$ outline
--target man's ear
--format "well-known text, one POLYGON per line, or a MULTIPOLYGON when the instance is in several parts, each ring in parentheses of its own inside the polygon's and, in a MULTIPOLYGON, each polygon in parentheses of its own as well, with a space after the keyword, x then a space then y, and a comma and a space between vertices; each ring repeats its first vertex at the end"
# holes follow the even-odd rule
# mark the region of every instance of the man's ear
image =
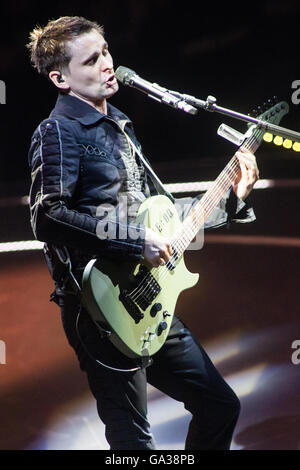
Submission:
POLYGON ((49 77, 56 87, 63 91, 67 91, 69 88, 64 76, 60 73, 62 72, 55 70, 57 71, 52 71, 49 73, 49 77))

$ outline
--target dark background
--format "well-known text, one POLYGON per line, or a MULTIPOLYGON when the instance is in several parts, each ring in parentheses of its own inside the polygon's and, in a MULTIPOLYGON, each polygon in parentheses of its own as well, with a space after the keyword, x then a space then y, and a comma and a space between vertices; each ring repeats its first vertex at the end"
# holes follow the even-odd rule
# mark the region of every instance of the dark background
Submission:
MULTIPOLYGON (((27 194, 30 183, 30 177, 27 165, 27 153, 32 133, 41 120, 48 116, 56 100, 56 89, 31 67, 26 46, 29 33, 37 24, 44 25, 51 19, 64 15, 81 15, 104 25, 115 66, 123 65, 131 68, 148 81, 204 99, 211 93, 217 98, 217 104, 246 114, 269 98, 275 95, 289 103, 291 111, 280 124, 294 130, 299 130, 299 107, 291 102, 292 82, 300 78, 299 61, 299 1, 221 2, 176 2, 168 0, 136 0, 79 2, 73 1, 29 2, 12 0, 1 7, 1 53, 0 78, 6 82, 6 105, 0 106, 1 166, 0 178, 1 195, 27 194)), ((165 181, 181 181, 182 174, 180 168, 185 168, 187 160, 197 160, 201 173, 190 175, 189 179, 215 178, 223 165, 223 157, 231 156, 235 148, 216 135, 218 124, 225 122, 245 131, 245 124, 218 114, 201 111, 194 117, 153 101, 139 91, 120 85, 119 93, 110 100, 133 119, 136 131, 146 154, 159 171, 160 162, 177 162, 162 173, 165 181)), ((297 177, 300 173, 299 154, 264 143, 258 154, 261 177, 297 177)))

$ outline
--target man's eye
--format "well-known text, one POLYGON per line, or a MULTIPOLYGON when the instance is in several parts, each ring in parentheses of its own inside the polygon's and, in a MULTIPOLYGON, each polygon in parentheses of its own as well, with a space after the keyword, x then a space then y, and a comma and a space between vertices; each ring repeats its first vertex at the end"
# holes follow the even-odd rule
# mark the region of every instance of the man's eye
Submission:
POLYGON ((88 65, 94 65, 96 62, 98 58, 98 56, 93 57, 92 60, 91 58, 87 64, 88 65))

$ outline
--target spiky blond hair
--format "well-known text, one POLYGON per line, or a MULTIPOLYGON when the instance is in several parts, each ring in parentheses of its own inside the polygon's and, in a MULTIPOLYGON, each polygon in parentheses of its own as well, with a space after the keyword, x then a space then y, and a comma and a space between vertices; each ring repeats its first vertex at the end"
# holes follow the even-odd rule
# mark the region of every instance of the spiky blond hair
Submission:
POLYGON ((97 23, 78 16, 65 16, 54 20, 50 20, 45 27, 36 26, 30 34, 30 41, 26 46, 29 50, 32 63, 39 73, 47 77, 50 71, 55 70, 63 71, 67 68, 71 58, 70 53, 67 46, 67 42, 80 35, 89 32, 93 29, 97 30, 102 35, 104 35, 104 28, 97 23))

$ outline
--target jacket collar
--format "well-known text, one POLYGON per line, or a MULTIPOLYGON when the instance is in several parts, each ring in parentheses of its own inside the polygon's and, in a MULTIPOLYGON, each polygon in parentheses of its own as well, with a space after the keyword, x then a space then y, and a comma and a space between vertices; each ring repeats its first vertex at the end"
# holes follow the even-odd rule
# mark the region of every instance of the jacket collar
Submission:
POLYGON ((130 119, 123 113, 109 103, 107 103, 107 115, 103 114, 93 107, 79 98, 69 95, 59 93, 56 104, 50 115, 52 117, 61 116, 65 116, 77 120, 82 124, 86 126, 94 124, 100 120, 109 117, 116 121, 120 123, 131 123, 130 119))

